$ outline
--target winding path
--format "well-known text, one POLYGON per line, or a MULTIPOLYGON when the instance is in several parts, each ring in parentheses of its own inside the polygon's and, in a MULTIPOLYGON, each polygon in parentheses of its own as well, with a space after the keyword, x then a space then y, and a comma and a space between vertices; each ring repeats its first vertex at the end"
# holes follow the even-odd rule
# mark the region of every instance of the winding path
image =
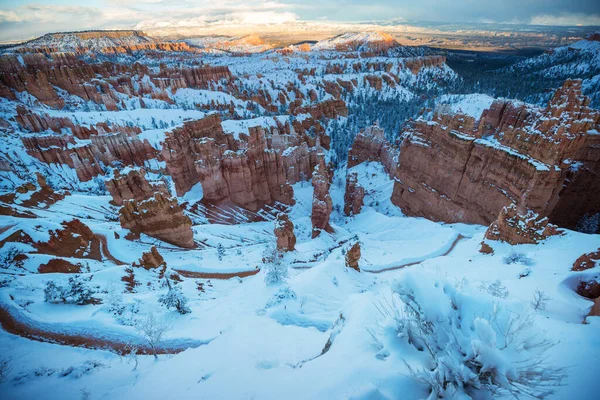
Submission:
MULTIPOLYGON (((36 341, 92 349, 106 349, 124 355, 131 344, 136 346, 136 353, 142 355, 149 355, 153 353, 150 347, 142 342, 138 337, 133 336, 129 337, 125 336, 120 339, 112 338, 107 335, 98 334, 91 330, 87 332, 73 333, 66 332, 61 324, 37 323, 8 305, 0 301, 0 324, 5 331, 11 334, 36 341)), ((179 339, 177 340, 166 340, 156 348, 156 354, 177 354, 189 348, 195 348, 210 343, 213 339, 205 341, 189 339, 179 339)))
POLYGON ((235 272, 228 273, 210 272, 201 272, 182 270, 176 269, 174 270, 182 276, 187 278, 204 279, 220 279, 225 280, 230 279, 236 277, 243 278, 255 275, 260 271, 259 267, 255 269, 247 271, 235 272))
POLYGON ((408 263, 396 266, 385 268, 380 270, 368 271, 362 271, 367 273, 378 274, 384 272, 401 269, 410 266, 420 264, 425 261, 428 260, 446 256, 450 254, 455 248, 459 242, 465 239, 470 239, 460 234, 459 234, 450 247, 447 251, 440 255, 426 258, 422 260, 408 263))

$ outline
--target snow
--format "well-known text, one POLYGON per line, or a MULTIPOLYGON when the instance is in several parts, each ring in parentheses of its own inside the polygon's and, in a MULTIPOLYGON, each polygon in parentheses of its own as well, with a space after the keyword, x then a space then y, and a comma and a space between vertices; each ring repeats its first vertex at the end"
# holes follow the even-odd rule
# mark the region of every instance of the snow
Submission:
MULTIPOLYGON (((0 305, 19 321, 48 332, 100 337, 117 342, 145 343, 133 325, 150 313, 171 325, 162 346, 188 348, 179 354, 138 356, 139 366, 134 370, 134 357, 123 357, 108 350, 79 348, 32 340, 0 331, 1 357, 10 357, 13 366, 7 381, 0 383, 2 398, 82 399, 82 390, 90 392, 90 398, 265 399, 363 399, 428 398, 427 387, 411 379, 406 363, 417 369, 431 367, 427 355, 402 340, 384 312, 399 287, 412 288, 427 314, 445 320, 455 317, 447 296, 457 296, 464 321, 459 337, 473 351, 478 351, 487 365, 508 372, 519 355, 496 352, 502 334, 485 318, 497 303, 504 310, 532 316, 534 323, 532 334, 557 343, 548 353, 548 361, 558 366, 570 366, 566 380, 550 399, 594 397, 600 345, 598 317, 585 318, 592 303, 574 292, 580 280, 597 277, 600 266, 579 273, 569 270, 579 255, 600 249, 600 236, 568 231, 536 245, 512 245, 493 242, 494 255, 479 253, 486 226, 442 223, 406 216, 390 200, 394 184, 380 163, 365 163, 336 171, 331 188, 333 233, 324 233, 312 240, 310 216, 314 191, 309 181, 294 184, 295 204, 291 207, 278 206, 255 213, 222 204, 212 211, 237 220, 238 224, 210 223, 191 207, 205 208, 203 186, 199 183, 178 199, 194 222, 193 233, 197 248, 184 250, 143 234, 138 240, 130 240, 118 220, 118 210, 94 180, 82 184, 68 165, 44 165, 26 153, 21 140, 25 132, 3 135, 0 151, 22 162, 12 171, 0 171, 2 190, 12 190, 36 171, 43 172, 52 186, 69 189, 72 193, 47 209, 33 209, 38 218, 0 217, 0 241, 22 229, 36 242, 47 242, 51 231, 60 228, 62 222, 77 218, 107 240, 102 261, 69 257, 65 260, 85 266, 81 274, 101 302, 84 306, 44 302, 44 288, 49 280, 66 285, 70 274, 39 274, 36 269, 54 256, 37 253, 32 245, 20 243, 9 245, 29 256, 21 265, 0 266, 0 305), (191 313, 183 315, 162 306, 158 300, 168 292, 160 272, 134 268, 135 292, 126 291, 127 269, 154 245, 168 264, 168 274, 179 272, 183 281, 176 286, 187 299, 191 313), (297 237, 296 250, 282 256, 288 277, 283 282, 267 284, 265 260, 275 243, 273 218, 280 209, 287 209, 297 237), (366 193, 362 213, 352 217, 342 215, 345 173, 354 171, 366 193), (356 239, 361 246, 360 272, 345 268, 345 252, 356 239), (550 296, 546 310, 533 311, 529 305, 536 287, 550 296), (493 297, 485 288, 497 280, 506 288, 506 298, 493 297), (516 251, 532 261, 507 264, 505 259, 516 251), (111 307, 116 303, 124 306, 123 315, 117 315, 111 307), (255 215, 263 215, 264 221, 249 222, 255 215)), ((384 76, 384 71, 355 72, 352 66, 365 60, 341 57, 324 52, 349 41, 366 44, 383 38, 376 33, 345 34, 312 46, 321 51, 283 57, 257 42, 242 38, 212 37, 188 39, 186 43, 207 49, 203 60, 213 65, 227 65, 243 84, 235 90, 263 91, 274 98, 305 68, 315 68, 316 74, 304 76, 302 107, 314 104, 306 94, 328 81, 357 80, 356 95, 378 94, 380 99, 412 99, 419 84, 432 89, 438 78, 456 77, 449 68, 425 69, 416 77, 403 67, 402 58, 372 57, 373 63, 389 63, 402 84, 384 87, 378 92, 363 81, 366 75, 384 76), (331 66, 341 67, 343 74, 324 73, 331 66), (243 57, 228 57, 229 52, 254 53, 243 57)), ((34 112, 43 112, 86 125, 108 122, 142 128, 139 138, 161 151, 166 133, 188 120, 205 117, 213 105, 233 106, 233 115, 223 112, 223 131, 240 141, 252 126, 271 128, 288 121, 289 116, 268 114, 258 104, 221 91, 188 89, 166 92, 174 104, 143 98, 148 108, 126 98, 126 111, 60 111, 44 108, 28 93, 19 93, 17 101, 31 106, 34 112)), ((434 101, 438 106, 479 119, 494 99, 480 94, 442 96, 434 101)), ((476 139, 452 130, 451 135, 518 156, 543 171, 550 166, 518 153, 491 138, 476 139)), ((165 180, 174 188, 163 161, 152 161, 149 181, 165 180)), ((94 110, 92 106, 59 90, 70 105, 94 110)), ((2 114, 12 118, 16 109, 2 100, 2 114)), ((430 146, 421 136, 409 132, 410 140, 422 146, 430 146)), ((594 52, 594 44, 576 43, 572 47, 594 52)), ((297 100, 294 91, 284 91, 291 102, 297 100)), ((306 121, 310 114, 299 114, 296 121, 306 121)), ((29 194, 17 197, 19 206, 29 194)), ((332 98, 326 92, 317 101, 332 98)))
MULTIPOLYGON (((189 301, 191 314, 182 315, 159 306, 158 297, 166 291, 152 272, 136 271, 136 279, 142 283, 137 294, 123 293, 125 304, 139 298, 140 315, 150 311, 173 324, 164 345, 192 345, 186 352, 153 360, 151 356, 138 356, 140 366, 133 372, 133 361, 103 350, 76 349, 54 344, 33 342, 1 332, 0 344, 14 361, 13 378, 19 373, 28 384, 4 383, 0 386, 8 398, 80 398, 80 387, 95 395, 117 399, 136 398, 315 398, 371 398, 426 397, 425 388, 409 378, 403 358, 417 367, 425 362, 424 354, 410 350, 398 340, 383 339, 388 353, 378 351, 368 330, 378 331, 385 320, 377 305, 387 301, 397 281, 425 291, 423 302, 430 312, 442 313, 441 302, 428 287, 438 281, 453 283, 465 281, 478 303, 464 303, 465 312, 481 311, 481 304, 491 304, 495 298, 476 289, 480 283, 498 278, 508 289, 507 306, 528 310, 546 337, 559 343, 549 353, 549 361, 571 366, 566 387, 560 387, 552 399, 575 395, 584 397, 595 381, 594 367, 600 347, 595 318, 589 318, 591 324, 580 324, 592 303, 574 293, 573 287, 585 273, 570 272, 570 267, 579 254, 600 248, 600 236, 567 231, 538 245, 511 246, 493 242, 494 255, 482 255, 478 250, 486 227, 460 224, 444 224, 403 216, 389 201, 393 184, 379 163, 364 163, 353 168, 367 193, 362 213, 349 219, 334 211, 332 222, 335 232, 311 240, 309 213, 313 188, 308 184, 295 184, 296 204, 289 213, 298 238, 297 250, 284 256, 290 268, 287 282, 266 286, 263 272, 241 279, 185 279, 180 288, 189 301), (361 273, 345 268, 341 242, 357 234, 361 247, 361 273), (61 370, 72 366, 77 368, 94 359, 102 364, 76 378, 63 378, 57 373, 35 376, 33 369, 61 370), (533 312, 528 304, 536 286, 551 298, 545 311, 533 312), (503 257, 516 250, 529 256, 533 265, 504 264, 503 257), (197 292, 197 282, 204 282, 205 292, 197 292), (527 267, 532 271, 526 278, 518 278, 527 267)), ((107 219, 111 207, 107 196, 73 195, 38 213, 43 219, 22 221, 1 235, 0 240, 18 228, 37 235, 75 216, 106 237, 112 255, 128 263, 135 261, 152 244, 156 244, 170 268, 204 272, 250 271, 261 265, 262 252, 273 239, 273 221, 227 225, 211 224, 194 226, 195 239, 209 247, 185 251, 143 236, 139 243, 123 239, 126 232, 114 221, 107 219), (226 251, 222 261, 218 260, 216 247, 220 243, 226 251), (38 233, 34 227, 42 222, 43 229, 38 233)), ((62 274, 28 274, 0 290, 1 302, 28 324, 54 331, 91 332, 124 341, 141 341, 134 327, 120 324, 104 304, 83 306, 44 303, 42 290, 45 280, 67 281, 62 274)), ((123 267, 106 262, 90 262, 92 286, 122 288, 123 267)), ((492 347, 495 334, 482 320, 473 321, 478 339, 492 347)), ((343 201, 343 185, 338 185, 336 177, 330 193, 335 205, 343 201)), ((202 196, 201 186, 196 186, 182 197, 187 201, 198 201, 202 196)), ((11 217, 3 217, 0 226, 6 225, 11 217)))
POLYGON ((468 94, 466 95, 444 95, 439 97, 438 104, 441 105, 445 105, 449 107, 449 111, 453 113, 459 113, 468 115, 474 118, 475 120, 479 120, 484 110, 489 109, 494 99, 493 97, 483 94, 468 94))

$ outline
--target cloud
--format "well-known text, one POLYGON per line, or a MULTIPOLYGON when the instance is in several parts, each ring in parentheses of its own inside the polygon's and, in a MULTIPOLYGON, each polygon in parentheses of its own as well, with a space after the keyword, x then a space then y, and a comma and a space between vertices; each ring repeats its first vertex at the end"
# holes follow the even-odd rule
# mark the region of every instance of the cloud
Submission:
POLYGON ((559 15, 539 15, 532 18, 529 24, 538 25, 565 26, 581 25, 600 26, 600 15, 587 15, 579 13, 573 14, 566 13, 559 15))
POLYGON ((348 22, 406 20, 412 21, 521 23, 551 25, 600 25, 600 7, 597 0, 505 0, 501 2, 466 0, 296 0, 92 0, 86 3, 79 0, 37 0, 45 4, 38 4, 21 1, 0 0, 0 40, 25 39, 55 31, 98 29, 152 29, 185 27, 190 33, 193 27, 205 28, 238 27, 264 25, 291 27, 295 24, 310 21, 326 21, 348 22), (47 4, 53 1, 59 4, 47 4))

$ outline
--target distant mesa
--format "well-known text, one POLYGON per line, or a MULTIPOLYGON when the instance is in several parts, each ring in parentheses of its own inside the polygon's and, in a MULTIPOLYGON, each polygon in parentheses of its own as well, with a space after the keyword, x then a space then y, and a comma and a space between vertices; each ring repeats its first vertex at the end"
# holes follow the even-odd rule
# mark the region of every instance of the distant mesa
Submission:
POLYGON ((327 39, 318 42, 313 46, 313 50, 318 50, 323 51, 327 50, 334 51, 344 51, 349 52, 353 51, 364 52, 383 52, 389 49, 400 46, 398 42, 389 34, 381 32, 359 32, 355 33, 346 33, 327 39))

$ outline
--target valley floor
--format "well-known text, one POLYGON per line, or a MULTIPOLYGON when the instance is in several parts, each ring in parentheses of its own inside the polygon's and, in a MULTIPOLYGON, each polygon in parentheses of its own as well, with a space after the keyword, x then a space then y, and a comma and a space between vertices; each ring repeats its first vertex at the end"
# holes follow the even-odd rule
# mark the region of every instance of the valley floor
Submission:
MULTIPOLYGON (((567 368, 565 378, 550 399, 592 398, 597 391, 597 366, 600 360, 600 318, 592 317, 582 324, 592 303, 573 291, 581 279, 597 275, 597 268, 581 272, 570 271, 577 256, 600 248, 600 236, 568 231, 536 245, 513 246, 495 242, 492 256, 478 252, 486 227, 460 224, 444 224, 405 216, 389 201, 393 184, 377 162, 354 166, 367 193, 362 213, 352 218, 346 217, 335 207, 331 219, 335 232, 310 239, 312 188, 308 183, 294 185, 296 203, 289 212, 298 240, 296 251, 285 254, 290 276, 285 283, 266 285, 262 257, 274 239, 272 221, 229 225, 211 224, 194 226, 194 240, 204 246, 190 251, 176 248, 143 235, 139 242, 124 239, 126 232, 110 215, 117 215, 107 196, 70 195, 45 210, 37 210, 38 219, 0 218, 0 239, 21 228, 43 240, 46 232, 75 217, 106 238, 108 250, 102 262, 86 261, 90 271, 83 274, 96 289, 102 304, 81 306, 45 303, 43 290, 46 280, 67 281, 67 274, 37 274, 37 266, 50 256, 38 254, 23 263, 29 274, 10 269, 1 276, 0 304, 14 319, 38 330, 37 341, 0 331, 2 356, 12 361, 8 379, 0 385, 2 399, 188 399, 412 399, 428 397, 427 387, 411 378, 406 364, 421 367, 425 358, 397 340, 382 353, 380 340, 385 342, 386 307, 394 307, 393 282, 417 281, 422 290, 434 292, 440 282, 449 282, 483 300, 469 305, 475 314, 483 310, 483 303, 492 301, 531 314, 537 334, 555 343, 548 353, 548 363, 567 368), (172 270, 183 271, 182 291, 190 301, 191 314, 182 315, 159 306, 157 297, 166 291, 158 278, 149 271, 136 272, 136 293, 127 293, 122 278, 128 265, 136 260, 154 244, 172 270), (101 338, 109 348, 111 342, 146 345, 131 321, 150 312, 171 327, 161 345, 166 352, 188 348, 177 354, 146 355, 122 357, 113 351, 49 343, 56 335, 101 338), (360 273, 344 266, 345 243, 356 235, 361 245, 360 273), (545 310, 532 310, 529 306, 536 288, 550 297, 545 310), (215 279, 185 278, 186 273, 243 274, 245 278, 215 279), (505 295, 495 298, 485 288, 498 279, 506 289, 505 295), (126 307, 122 315, 115 316, 109 309, 115 298, 126 307), (506 258, 517 253, 516 262, 508 263, 506 258), (217 245, 225 249, 220 258, 217 245)), ((343 204, 344 180, 336 176, 330 191, 335 205, 343 204)), ((437 307, 434 295, 427 307, 437 307)))

